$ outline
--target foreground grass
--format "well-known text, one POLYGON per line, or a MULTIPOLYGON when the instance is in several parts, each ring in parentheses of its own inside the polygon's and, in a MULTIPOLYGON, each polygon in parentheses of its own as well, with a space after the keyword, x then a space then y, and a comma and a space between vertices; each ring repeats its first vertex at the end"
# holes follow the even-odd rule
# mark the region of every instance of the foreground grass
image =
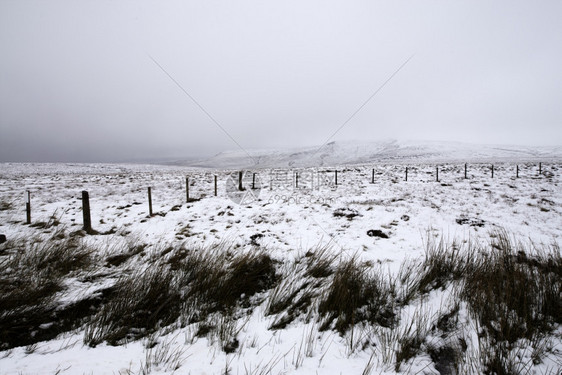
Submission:
MULTIPOLYGON (((32 241, 16 240, 0 245, 0 349, 5 350, 19 346, 29 346, 72 330, 84 332, 84 344, 94 347, 102 343, 117 345, 143 339, 150 341, 157 335, 188 326, 196 327, 195 337, 207 337, 227 353, 239 351, 240 323, 261 306, 264 315, 272 318, 269 330, 282 330, 292 325, 313 324, 320 331, 332 330, 346 340, 348 352, 369 351, 381 358, 380 366, 406 372, 415 357, 428 354, 439 373, 515 374, 528 372, 550 353, 549 339, 561 324, 562 260, 558 246, 542 247, 519 243, 502 231, 494 232, 489 244, 428 242, 424 259, 405 261, 398 275, 389 275, 382 267, 364 263, 357 257, 345 258, 326 248, 313 249, 292 262, 283 264, 264 250, 252 249, 234 253, 226 242, 201 249, 182 244, 152 248, 149 256, 145 245, 132 241, 106 249, 92 249, 83 238, 69 238, 62 230, 50 238, 32 241), (100 285, 94 292, 73 302, 61 303, 60 298, 72 284, 71 279, 83 284, 96 283, 100 285), (437 293, 446 293, 449 301, 431 312, 419 307, 437 293), (520 355, 529 349, 531 356, 520 355)), ((149 373, 149 363, 168 361, 177 369, 181 366, 179 350, 151 350, 144 372, 149 373)), ((314 339, 311 329, 305 341, 311 346, 314 339)), ((375 368, 371 360, 364 371, 368 373, 375 368)))
POLYGON ((2 271, 0 275, 0 348, 7 349, 17 346, 30 345, 40 341, 52 339, 60 333, 76 327, 81 319, 88 315, 88 305, 95 302, 85 300, 63 306, 57 301, 56 294, 64 290, 64 280, 79 272, 88 272, 93 262, 93 250, 86 246, 81 241, 73 239, 60 239, 60 232, 47 241, 10 241, 2 245, 2 252, 0 258, 0 267, 2 271))

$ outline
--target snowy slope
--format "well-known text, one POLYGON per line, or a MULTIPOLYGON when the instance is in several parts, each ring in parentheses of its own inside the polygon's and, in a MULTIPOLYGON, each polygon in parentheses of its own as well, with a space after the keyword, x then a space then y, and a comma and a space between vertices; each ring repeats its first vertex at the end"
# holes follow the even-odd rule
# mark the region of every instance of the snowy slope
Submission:
POLYGON ((542 147, 503 145, 481 145, 457 142, 415 141, 405 141, 388 140, 373 142, 357 142, 353 141, 339 142, 331 142, 323 146, 319 145, 315 146, 282 150, 268 149, 255 150, 251 149, 229 151, 220 153, 211 158, 197 162, 185 161, 180 161, 173 164, 188 166, 214 168, 279 168, 363 164, 373 163, 446 162, 529 161, 554 161, 562 159, 562 147, 558 146, 542 147))
MULTIPOLYGON (((521 153, 543 160, 541 175, 537 163, 519 164, 519 178, 512 163, 496 163, 493 179, 488 164, 469 164, 466 180, 462 163, 439 166, 440 183, 435 181, 435 165, 410 162, 407 182, 403 170, 392 163, 391 155, 425 158, 435 145, 411 147, 392 142, 380 144, 376 152, 369 146, 355 145, 329 145, 334 154, 325 153, 325 163, 338 155, 347 163, 361 155, 386 155, 388 164, 340 169, 337 183, 316 184, 333 175, 320 167, 307 181, 302 171, 299 188, 293 184, 293 168, 282 173, 265 169, 256 171, 263 187, 256 192, 257 200, 243 204, 233 201, 228 189, 229 171, 157 166, 93 164, 0 164, 0 231, 9 241, 0 245, 0 262, 19 249, 18 241, 33 239, 47 243, 53 237, 71 240, 82 227, 81 191, 89 190, 93 227, 104 235, 84 236, 82 240, 96 251, 94 268, 69 274, 55 298, 60 304, 79 301, 117 283, 123 277, 167 261, 166 248, 198 249, 224 243, 234 255, 264 251, 274 259, 289 288, 304 283, 298 268, 311 253, 323 248, 343 262, 354 258, 370 271, 397 275, 405 263, 425 258, 425 240, 457 241, 458 245, 489 242, 502 228, 519 240, 560 250, 562 221, 561 164, 544 162, 549 153, 525 149, 521 153), (108 265, 107 259, 140 244, 145 250, 119 265, 108 265), (25 225, 25 191, 30 190, 33 226, 25 225), (151 185, 154 216, 148 216, 147 187, 151 185), (189 176, 191 197, 200 199, 186 203, 185 176, 189 176), (372 237, 368 232, 379 228, 388 238, 372 237), (218 176, 218 195, 213 194, 214 176, 218 176)), ((238 374, 440 374, 439 365, 427 354, 429 349, 446 344, 440 332, 433 329, 440 317, 454 309, 456 292, 452 286, 431 291, 399 309, 400 324, 394 329, 360 325, 344 334, 320 328, 322 322, 313 309, 309 320, 300 317, 282 329, 270 328, 283 315, 267 313, 268 306, 285 284, 262 293, 253 308, 227 321, 215 315, 206 321, 166 326, 148 337, 113 346, 105 342, 93 347, 85 344, 87 322, 50 340, 0 351, 0 374, 238 374), (399 336, 411 329, 411 321, 420 326, 425 347, 396 368, 395 354, 399 336), (232 334, 239 346, 232 354, 221 349, 220 331, 232 334), (218 327, 231 328, 200 333, 214 318, 218 327)), ((556 374, 562 366, 562 328, 557 324, 553 334, 537 344, 520 341, 513 353, 521 355, 520 373, 556 374), (530 352, 541 345, 547 349, 537 364, 530 352)), ((478 364, 480 343, 476 324, 464 305, 459 305, 458 324, 446 340, 461 337, 469 344, 463 356, 467 364, 457 374, 483 374, 478 364)), ((264 153, 264 161, 293 161, 308 154, 264 153)), ((516 155, 516 150, 506 151, 483 148, 478 155, 516 155)), ((225 163, 237 160, 223 155, 225 163)), ((47 330, 51 321, 38 327, 47 330)), ((446 154, 443 147, 437 158, 446 154)), ((456 150, 449 144, 449 154, 456 150)))

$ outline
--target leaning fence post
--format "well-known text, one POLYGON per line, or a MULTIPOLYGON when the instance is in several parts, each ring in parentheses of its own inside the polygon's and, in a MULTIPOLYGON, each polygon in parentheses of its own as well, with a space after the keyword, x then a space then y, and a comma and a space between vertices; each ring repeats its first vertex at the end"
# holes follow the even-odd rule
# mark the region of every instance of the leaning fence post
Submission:
POLYGON ((27 191, 26 210, 26 222, 27 224, 31 224, 31 214, 30 195, 30 191, 27 191))
POLYGON ((82 195, 83 217, 83 229, 88 233, 92 232, 91 221, 90 210, 89 197, 89 193, 86 191, 82 191, 82 195))
POLYGON ((149 216, 153 216, 152 204, 151 187, 148 187, 148 196, 149 212, 149 216))
POLYGON ((189 193, 189 179, 190 178, 186 177, 186 202, 190 203, 189 202, 190 200, 189 193))

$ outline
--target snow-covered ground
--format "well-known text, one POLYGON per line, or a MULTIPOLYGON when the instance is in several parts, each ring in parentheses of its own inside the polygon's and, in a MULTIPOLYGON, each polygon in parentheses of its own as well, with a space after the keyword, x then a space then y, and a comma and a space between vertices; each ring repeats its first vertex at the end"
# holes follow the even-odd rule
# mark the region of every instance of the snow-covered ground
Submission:
MULTIPOLYGON (((492 175, 491 164, 469 163, 466 180, 463 163, 404 163, 292 169, 258 169, 244 172, 244 193, 236 192, 238 172, 170 166, 89 164, 0 164, 0 232, 9 239, 48 236, 63 227, 68 234, 82 228, 81 191, 89 191, 93 229, 106 235, 87 236, 86 241, 109 252, 112 244, 133 241, 146 244, 149 255, 167 244, 183 242, 203 247, 226 242, 232 250, 243 252, 264 249, 283 266, 291 264, 312 250, 326 246, 341 259, 355 257, 361 262, 375 265, 395 276, 404 260, 424 257, 425 242, 432 240, 487 242, 494 229, 502 228, 519 240, 540 245, 562 244, 562 164, 551 160, 542 163, 540 176, 537 162, 519 164, 519 178, 516 178, 516 162, 495 163, 492 175), (57 221, 61 224, 47 229, 25 225, 26 190, 31 194, 32 223, 57 221), (153 217, 148 216, 147 187, 152 189, 153 217), (190 181, 189 194, 197 200, 186 203, 186 176, 190 181), (370 230, 380 230, 389 238, 372 237, 370 230), (252 175, 255 171, 257 189, 251 190, 252 175), (218 196, 214 196, 214 175, 218 182, 218 196), (436 166, 440 180, 436 182, 436 166)), ((226 354, 212 337, 197 338, 192 325, 162 333, 155 348, 148 348, 146 338, 115 347, 104 343, 92 348, 83 344, 84 330, 76 330, 31 347, 20 347, 0 352, 0 374, 119 374, 148 372, 167 373, 196 374, 331 374, 394 373, 395 369, 384 361, 385 351, 380 344, 368 349, 355 348, 361 339, 331 331, 319 331, 317 322, 294 322, 279 330, 268 329, 275 317, 264 315, 266 301, 235 323, 240 346, 234 353, 226 354), (177 356, 176 366, 158 361, 153 358, 177 356)), ((449 301, 446 291, 433 292, 401 312, 404 322, 412 321, 421 308, 427 316, 449 301)), ((418 355, 399 370, 411 373, 440 373, 428 355, 418 355)), ((559 335, 553 345, 553 354, 537 369, 547 371, 560 367, 562 346, 559 335)), ((73 280, 61 298, 90 293, 93 286, 73 280)), ((110 276, 106 283, 115 282, 110 276)))

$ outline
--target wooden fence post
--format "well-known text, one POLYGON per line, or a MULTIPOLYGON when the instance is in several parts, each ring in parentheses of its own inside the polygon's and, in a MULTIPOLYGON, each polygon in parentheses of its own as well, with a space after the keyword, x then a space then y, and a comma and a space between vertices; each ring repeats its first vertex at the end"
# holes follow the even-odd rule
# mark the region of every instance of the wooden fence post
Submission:
POLYGON ((335 184, 337 187, 338 183, 338 172, 339 171, 335 170, 335 184))
POLYGON ((375 172, 373 167, 372 172, 372 176, 371 183, 374 184, 374 176, 375 172))
POLYGON ((214 195, 216 198, 217 194, 217 177, 215 174, 214 179, 214 195))
POLYGON ((256 189, 255 188, 255 179, 256 173, 253 173, 252 176, 252 190, 256 189))
POLYGON ((405 181, 408 181, 408 167, 406 167, 405 170, 405 181))
POLYGON ((27 224, 31 224, 31 214, 30 195, 30 191, 27 191, 26 210, 26 222, 27 224))
POLYGON ((243 173, 241 170, 239 173, 239 191, 243 191, 243 185, 242 181, 243 173))
POLYGON ((439 169, 437 165, 436 168, 436 182, 439 182, 439 169))
POLYGON ((148 194, 149 212, 149 216, 153 216, 152 204, 151 187, 148 187, 148 194))
POLYGON ((92 231, 91 221, 90 210, 89 197, 89 193, 86 191, 82 191, 82 195, 83 217, 83 228, 87 233, 91 233, 92 231))
POLYGON ((519 168, 517 164, 516 169, 516 178, 519 178, 519 168))
POLYGON ((491 178, 494 178, 494 166, 492 163, 491 168, 491 178))
POLYGON ((539 162, 539 175, 543 174, 542 173, 542 164, 543 163, 539 162))
POLYGON ((188 204, 190 200, 189 193, 189 177, 186 177, 186 202, 188 202, 188 204))
POLYGON ((465 163, 464 168, 464 179, 467 179, 467 163, 465 163))
POLYGON ((298 172, 295 172, 295 188, 298 189, 298 180, 299 176, 298 172))

